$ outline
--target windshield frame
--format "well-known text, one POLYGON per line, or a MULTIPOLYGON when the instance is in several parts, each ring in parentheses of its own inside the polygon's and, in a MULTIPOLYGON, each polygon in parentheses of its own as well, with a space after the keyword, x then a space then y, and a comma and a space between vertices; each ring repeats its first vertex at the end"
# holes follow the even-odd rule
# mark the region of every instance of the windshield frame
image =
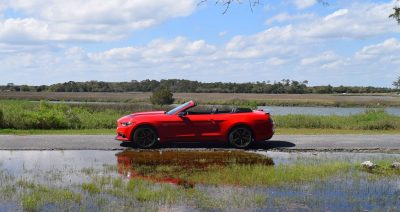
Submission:
POLYGON ((183 110, 187 110, 186 109, 190 108, 190 106, 194 106, 194 103, 191 101, 184 103, 174 108, 167 112, 165 113, 168 115, 173 115, 183 110))

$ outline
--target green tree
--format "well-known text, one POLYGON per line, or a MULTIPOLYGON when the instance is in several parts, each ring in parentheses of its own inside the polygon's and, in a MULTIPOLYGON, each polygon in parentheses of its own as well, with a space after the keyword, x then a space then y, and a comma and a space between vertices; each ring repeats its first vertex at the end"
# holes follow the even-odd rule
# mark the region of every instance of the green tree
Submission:
POLYGON ((27 85, 22 85, 20 88, 20 90, 26 92, 30 91, 30 87, 27 85))
POLYGON ((161 105, 172 104, 174 101, 173 94, 168 87, 159 87, 152 92, 152 96, 150 98, 151 103, 155 105, 161 105))

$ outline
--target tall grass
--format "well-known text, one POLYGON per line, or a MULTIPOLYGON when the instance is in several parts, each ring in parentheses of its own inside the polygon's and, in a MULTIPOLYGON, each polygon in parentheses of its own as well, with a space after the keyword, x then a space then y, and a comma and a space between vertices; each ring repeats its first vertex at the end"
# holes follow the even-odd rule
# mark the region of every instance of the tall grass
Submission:
POLYGON ((400 129, 400 117, 391 115, 387 113, 382 109, 367 109, 364 113, 348 116, 339 116, 335 115, 327 116, 301 115, 286 115, 274 116, 276 123, 278 128, 300 128, 323 129, 341 129, 364 130, 391 130, 400 129))
MULTIPOLYGON (((46 102, 33 102, 17 100, 0 100, 0 128, 28 130, 27 129, 106 129, 115 128, 117 119, 122 116, 135 112, 154 110, 167 110, 170 108, 156 108, 146 103, 134 104, 128 104, 124 103, 118 104, 54 104, 46 102)), ((400 130, 400 117, 391 115, 382 110, 370 109, 363 113, 349 116, 338 116, 334 115, 328 116, 298 115, 281 115, 273 116, 278 128, 338 129, 357 130, 400 130)))
POLYGON ((4 116, 2 108, 0 108, 0 128, 3 128, 4 116))
POLYGON ((1 121, 2 128, 17 129, 94 129, 111 128, 115 127, 116 120, 123 115, 131 113, 131 111, 121 111, 110 109, 96 109, 80 106, 72 106, 65 104, 52 104, 45 102, 36 103, 24 101, 0 101, 0 110, 2 110, 3 116, 3 121, 1 121))

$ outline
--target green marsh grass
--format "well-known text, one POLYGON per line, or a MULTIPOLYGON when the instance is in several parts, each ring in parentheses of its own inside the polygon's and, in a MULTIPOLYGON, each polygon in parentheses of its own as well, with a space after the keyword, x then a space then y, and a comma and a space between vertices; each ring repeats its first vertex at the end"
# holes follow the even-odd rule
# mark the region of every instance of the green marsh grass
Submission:
POLYGON ((97 184, 93 183, 84 183, 81 185, 82 189, 82 190, 86 191, 91 194, 100 193, 101 191, 97 184))
POLYGON ((278 129, 281 128, 295 128, 318 129, 332 129, 355 130, 400 130, 400 117, 387 114, 383 109, 368 109, 364 113, 355 115, 345 116, 339 116, 335 115, 327 116, 303 115, 281 115, 273 116, 276 123, 278 129))
POLYGON ((383 177, 400 177, 400 169, 395 169, 391 167, 391 165, 393 161, 391 160, 379 160, 373 162, 377 165, 375 168, 371 169, 366 168, 359 166, 354 167, 354 169, 360 171, 360 172, 369 173, 367 176, 369 180, 378 180, 382 178, 383 177))
POLYGON ((277 186, 301 183, 327 179, 332 176, 342 173, 346 173, 351 168, 350 164, 343 162, 332 162, 334 163, 318 164, 301 164, 287 165, 269 166, 256 164, 254 165, 232 165, 224 167, 217 166, 211 167, 205 170, 190 170, 192 169, 178 171, 175 169, 171 169, 170 173, 165 167, 161 168, 157 167, 150 167, 146 170, 154 170, 151 172, 146 172, 147 176, 158 177, 175 177, 185 180, 189 182, 213 185, 228 185, 251 186, 261 185, 270 186, 277 186), (162 173, 158 171, 163 170, 162 173))
MULTIPOLYGON (((169 109, 167 108, 155 108, 150 105, 145 106, 138 104, 125 105, 121 106, 117 104, 102 105, 100 104, 63 104, 65 103, 54 104, 46 102, 33 102, 13 100, 0 100, 0 123, 1 125, 0 134, 115 134, 116 120, 125 115, 135 112, 146 110, 152 110, 169 109)), ((379 132, 396 134, 400 132, 400 117, 388 114, 382 109, 369 109, 364 112, 365 113, 347 116, 340 116, 334 115, 326 116, 304 115, 279 115, 273 116, 277 126, 278 133, 287 131, 290 134, 302 134, 290 129, 307 129, 312 130, 317 134, 322 131, 319 129, 332 130, 324 132, 331 134, 336 132, 355 131, 356 134, 362 134, 366 131, 373 133, 379 132), (343 131, 334 131, 336 130, 345 130, 343 131)))
POLYGON ((88 176, 90 176, 94 174, 95 173, 95 169, 93 167, 89 167, 87 168, 83 168, 79 171, 82 171, 80 172, 88 176))
POLYGON ((100 104, 69 104, 61 103, 55 104, 43 101, 39 102, 33 102, 14 100, 0 100, 0 109, 3 115, 2 121, 0 122, 2 130, 0 131, 7 132, 7 130, 32 130, 37 129, 44 130, 48 129, 55 130, 69 129, 74 130, 89 130, 88 133, 92 130, 99 130, 103 132, 107 129, 114 129, 116 125, 116 120, 121 117, 130 113, 148 110, 154 110, 159 108, 141 104, 108 104, 104 105, 100 104))
POLYGON ((17 191, 17 188, 15 186, 11 185, 5 185, 4 187, 0 188, 0 190, 1 198, 6 199, 12 199, 12 198, 17 191))
POLYGON ((160 184, 158 185, 148 181, 140 179, 133 179, 126 182, 122 181, 115 184, 115 181, 112 182, 112 186, 105 190, 107 193, 117 197, 126 198, 132 198, 140 202, 156 202, 162 204, 171 204, 175 203, 184 198, 186 192, 183 188, 167 184, 160 184))
POLYGON ((22 206, 24 210, 31 211, 36 211, 40 209, 44 204, 60 204, 77 203, 81 202, 81 194, 75 193, 70 191, 66 189, 52 188, 46 186, 40 185, 36 185, 27 193, 22 195, 21 200, 22 206))
POLYGON ((84 108, 78 107, 74 107, 64 104, 52 104, 45 102, 35 103, 37 102, 15 101, 0 101, 0 108, 2 108, 4 115, 3 128, 16 129, 98 129, 111 128, 115 127, 116 117, 122 116, 122 113, 107 109, 107 110, 94 112, 84 108))

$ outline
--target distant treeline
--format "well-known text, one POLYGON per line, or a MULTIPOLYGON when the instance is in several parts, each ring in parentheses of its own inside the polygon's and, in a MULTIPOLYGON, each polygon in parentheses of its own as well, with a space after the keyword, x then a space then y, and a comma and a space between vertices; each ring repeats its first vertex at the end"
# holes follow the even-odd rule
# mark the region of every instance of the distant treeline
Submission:
POLYGON ((161 86, 167 87, 173 92, 204 93, 256 93, 279 94, 292 94, 315 93, 323 94, 340 93, 381 93, 396 92, 396 89, 380 87, 374 87, 370 86, 366 87, 356 86, 339 86, 335 87, 330 85, 322 86, 308 86, 308 81, 299 82, 294 80, 284 79, 278 82, 269 82, 269 81, 241 83, 211 82, 209 83, 179 79, 158 80, 148 80, 139 81, 133 80, 129 82, 108 82, 98 81, 76 82, 72 81, 50 85, 33 86, 25 85, 15 85, 11 82, 4 86, 0 86, 0 91, 35 91, 40 92, 44 91, 55 92, 149 92, 161 86))

